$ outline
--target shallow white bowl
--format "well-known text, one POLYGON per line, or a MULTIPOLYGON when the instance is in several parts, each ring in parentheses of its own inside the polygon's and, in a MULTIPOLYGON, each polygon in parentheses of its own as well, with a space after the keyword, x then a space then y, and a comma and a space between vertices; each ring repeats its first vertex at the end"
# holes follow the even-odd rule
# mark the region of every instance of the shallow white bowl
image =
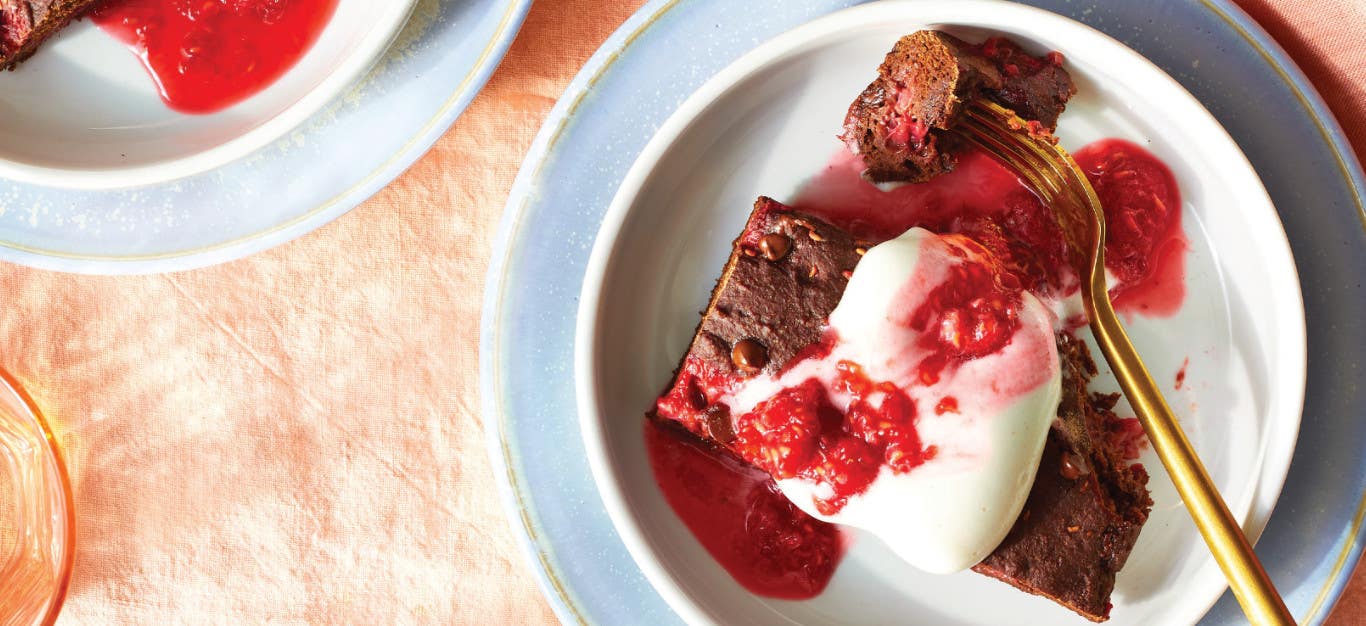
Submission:
MULTIPOLYGON (((1280 493, 1297 437, 1305 383, 1305 329, 1301 294, 1290 251, 1274 209, 1251 165, 1216 121, 1178 84, 1134 51, 1090 28, 1048 12, 992 0, 927 0, 870 4, 827 16, 770 41, 731 65, 699 90, 666 122, 629 172, 603 223, 586 274, 576 337, 576 381, 582 431, 594 476, 613 523, 641 569, 675 611, 692 624, 875 623, 1082 624, 1086 621, 1050 602, 969 572, 940 577, 919 573, 889 554, 875 537, 859 535, 827 590, 814 600, 795 602, 759 598, 736 585, 673 514, 653 479, 643 446, 642 417, 684 352, 706 299, 757 194, 786 199, 841 147, 835 138, 848 104, 873 76, 879 61, 900 35, 935 26, 975 40, 999 32, 1040 53, 1053 48, 1064 53, 1080 91, 1059 125, 1062 144, 1074 148, 1104 137, 1124 137, 1144 145, 1170 165, 1182 190, 1184 227, 1192 248, 1187 257, 1187 298, 1179 313, 1164 319, 1134 318, 1127 323, 1134 342, 1159 381, 1231 508, 1252 536, 1260 534, 1280 493), (1185 386, 1174 389, 1175 374, 1189 357, 1185 386)), ((1175 624, 1196 622, 1226 586, 1158 461, 1149 451, 1142 460, 1149 470, 1155 507, 1115 589, 1112 624, 1175 624)), ((1097 390, 1118 389, 1103 366, 1097 390)))
POLYGON ((220 112, 207 115, 184 115, 163 104, 152 80, 131 51, 87 20, 71 25, 15 71, 0 73, 0 177, 27 183, 66 188, 101 189, 133 187, 173 180, 208 171, 254 152, 292 130, 366 72, 401 29, 417 0, 342 0, 316 43, 293 68, 262 92, 220 112))

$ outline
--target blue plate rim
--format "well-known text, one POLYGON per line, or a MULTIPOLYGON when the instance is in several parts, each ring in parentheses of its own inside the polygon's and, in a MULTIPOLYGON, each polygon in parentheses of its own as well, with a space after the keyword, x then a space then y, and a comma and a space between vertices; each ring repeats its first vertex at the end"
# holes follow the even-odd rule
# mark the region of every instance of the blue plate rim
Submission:
MULTIPOLYGON (((1350 182, 1362 227, 1366 228, 1366 174, 1341 125, 1313 84, 1280 44, 1245 11, 1230 0, 1200 0, 1204 5, 1229 24, 1255 48, 1288 85, 1306 109, 1310 110, 1313 121, 1333 149, 1341 175, 1350 182)), ((1351 577, 1352 566, 1361 560, 1363 550, 1366 546, 1366 492, 1355 509, 1349 528, 1350 538, 1336 557, 1325 582, 1299 623, 1317 623, 1336 604, 1351 577)))
MULTIPOLYGON (((486 283, 480 330, 480 390, 488 450, 504 509, 526 561, 530 564, 541 590, 562 622, 588 624, 550 550, 542 547, 531 511, 523 500, 505 422, 507 417, 497 393, 500 378, 495 343, 512 249, 510 245, 528 205, 535 199, 538 176, 559 145, 559 140, 596 82, 648 29, 679 4, 681 0, 650 0, 614 31, 573 78, 544 121, 516 177, 496 233, 486 283)), ((1308 78, 1270 34, 1231 0, 1200 0, 1200 4, 1235 30, 1284 81, 1332 149, 1340 174, 1351 189, 1361 225, 1366 231, 1366 175, 1339 122, 1308 78)), ((1359 560, 1366 545, 1366 493, 1362 494, 1350 524, 1346 543, 1337 554, 1325 582, 1299 623, 1318 623, 1340 597, 1350 577, 1350 566, 1359 560)))

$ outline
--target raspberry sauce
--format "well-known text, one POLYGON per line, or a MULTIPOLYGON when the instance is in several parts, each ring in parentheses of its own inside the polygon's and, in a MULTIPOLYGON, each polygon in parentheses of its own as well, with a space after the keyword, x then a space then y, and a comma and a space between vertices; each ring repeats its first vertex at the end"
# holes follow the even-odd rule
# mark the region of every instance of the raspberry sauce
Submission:
POLYGON ((836 526, 818 520, 801 511, 779 492, 771 477, 729 453, 670 426, 647 419, 645 426, 645 441, 654 476, 670 506, 709 553, 744 588, 759 595, 794 600, 814 597, 824 590, 843 555, 843 542, 836 526))
POLYGON ((916 407, 905 391, 890 383, 871 380, 855 362, 838 362, 832 390, 828 391, 822 382, 813 378, 781 391, 735 420, 734 452, 776 479, 805 478, 826 487, 830 494, 813 502, 819 512, 828 516, 838 512, 851 497, 864 492, 873 482, 884 464, 897 473, 907 473, 934 456, 935 449, 923 447, 915 426, 916 407), (847 409, 836 408, 829 391, 847 398, 847 409))
POLYGON ((724 442, 730 442, 730 416, 728 412, 723 415, 716 411, 716 400, 729 390, 734 382, 712 368, 703 360, 689 356, 682 366, 674 385, 656 403, 656 409, 660 414, 678 422, 690 431, 699 435, 724 442))
POLYGON ((792 204, 795 209, 817 215, 867 241, 880 242, 897 236, 915 225, 940 234, 963 233, 982 244, 1018 278, 1021 285, 1034 291, 1062 296, 1076 289, 1076 278, 1061 269, 1066 266, 1066 248, 1061 233, 1034 194, 1010 172, 983 153, 974 151, 963 154, 954 170, 922 183, 906 184, 885 192, 859 177, 864 165, 859 158, 841 149, 823 171, 803 187, 792 204))
MULTIPOLYGON (((949 277, 927 294, 924 301, 906 321, 908 326, 924 333, 921 344, 929 353, 918 366, 921 383, 929 385, 937 383, 945 368, 956 362, 969 360, 997 352, 1010 342, 1019 326, 1019 311, 1021 304, 1020 286, 1015 275, 991 266, 985 259, 992 257, 984 251, 981 259, 967 260, 949 269, 949 277)), ((980 246, 966 236, 959 240, 962 246, 980 246)), ((952 251, 964 256, 963 247, 948 247, 952 251)), ((908 300, 914 295, 908 293, 902 298, 908 300)))
POLYGON ((97 7, 91 15, 95 24, 134 50, 155 82, 167 106, 182 113, 199 114, 216 112, 242 101, 268 87, 294 65, 314 43, 333 14, 339 0, 113 0, 97 7))
MULTIPOLYGON (((656 402, 657 414, 672 420, 696 434, 726 444, 734 454, 773 478, 806 478, 830 487, 831 495, 814 503, 824 515, 838 511, 850 497, 866 490, 884 464, 899 472, 907 472, 934 456, 934 448, 923 448, 914 424, 917 409, 905 392, 889 383, 871 380, 855 362, 839 362, 833 390, 849 400, 846 410, 837 409, 823 383, 813 378, 783 390, 732 421, 729 407, 716 401, 734 383, 707 371, 703 362, 689 357, 684 364, 673 387, 656 402), (880 402, 869 401, 876 394, 880 402)), ((820 358, 825 351, 812 351, 807 358, 820 358)))
MULTIPOLYGON (((962 154, 954 170, 923 183, 904 185, 886 192, 861 179, 862 161, 841 149, 826 167, 800 190, 792 205, 799 210, 817 215, 869 242, 881 242, 917 225, 940 234, 961 232, 991 251, 1025 288, 1043 297, 1062 298, 1078 290, 1077 277, 1067 266, 1065 242, 1058 227, 1037 197, 1010 171, 982 152, 973 151, 962 154)), ((1118 282, 1110 288, 1116 310, 1153 316, 1174 315, 1184 300, 1184 259, 1188 246, 1180 223, 1180 194, 1170 170, 1155 156, 1133 143, 1113 138, 1092 143, 1073 154, 1095 187, 1107 214, 1107 266, 1118 282)))
POLYGON ((1174 314, 1180 307, 1184 297, 1184 260, 1188 246, 1181 224, 1181 199, 1175 179, 1169 168, 1156 157, 1138 145, 1119 139, 1107 139, 1087 145, 1073 155, 1077 163, 1085 172, 1100 200, 1106 214, 1106 266, 1119 281, 1110 290, 1116 310, 1163 316, 1174 314))

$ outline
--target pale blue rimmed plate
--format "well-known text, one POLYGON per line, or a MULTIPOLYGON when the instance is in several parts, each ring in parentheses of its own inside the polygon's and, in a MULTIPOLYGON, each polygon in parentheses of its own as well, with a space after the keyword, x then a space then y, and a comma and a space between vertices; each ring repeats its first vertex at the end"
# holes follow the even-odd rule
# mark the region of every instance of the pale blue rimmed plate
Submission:
POLYGON ((287 242, 335 219, 378 191, 414 162, 446 131, 492 74, 513 39, 531 5, 531 0, 421 0, 395 43, 364 79, 282 139, 234 163, 190 178, 123 191, 77 191, 28 185, 0 179, 0 260, 56 270, 103 274, 122 274, 185 270, 228 261, 287 242))
MULTIPOLYGON (((814 17, 855 2, 763 2, 740 5, 719 1, 652 2, 625 24, 590 61, 552 113, 516 183, 491 269, 481 347, 486 421, 512 521, 557 612, 565 621, 603 623, 670 623, 678 621, 640 573, 613 530, 592 483, 577 427, 572 376, 573 329, 584 266, 600 220, 626 171, 657 127, 698 85, 755 45, 814 17)), ((1309 328, 1309 384, 1299 448, 1281 499, 1258 548, 1297 618, 1310 623, 1322 621, 1360 552, 1366 466, 1359 453, 1366 441, 1358 352, 1366 343, 1366 327, 1359 318, 1366 302, 1357 274, 1366 267, 1366 221, 1360 200, 1363 183, 1359 168, 1322 102, 1274 44, 1237 9, 1221 3, 1098 3, 1034 2, 1098 28, 1138 50, 1176 77, 1218 117, 1253 163, 1278 206, 1300 270, 1309 328)), ((1206 618, 1206 623, 1238 623, 1243 620, 1231 598, 1225 597, 1206 618)))

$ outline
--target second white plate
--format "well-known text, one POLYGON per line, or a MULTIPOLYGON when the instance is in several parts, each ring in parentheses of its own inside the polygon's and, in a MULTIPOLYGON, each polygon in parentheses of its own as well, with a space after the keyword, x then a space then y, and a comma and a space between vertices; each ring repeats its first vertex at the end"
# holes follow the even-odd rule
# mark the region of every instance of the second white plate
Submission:
POLYGON ((221 111, 200 116, 177 113, 161 101, 156 84, 132 51, 87 19, 73 23, 14 71, 0 77, 0 133, 0 177, 35 184, 66 188, 99 189, 129 188, 179 179, 216 168, 258 150, 296 127, 349 87, 369 69, 391 43, 416 4, 416 0, 346 0, 339 3, 319 37, 293 67, 259 93, 221 111))
POLYGON ((530 8, 531 0, 418 0, 408 23, 379 62, 352 87, 286 135, 246 157, 213 170, 176 181, 127 190, 85 191, 38 186, 0 178, 0 260, 55 270, 99 274, 121 274, 178 271, 224 262, 289 241, 335 219, 375 193, 408 167, 441 136, 490 77, 530 8))

